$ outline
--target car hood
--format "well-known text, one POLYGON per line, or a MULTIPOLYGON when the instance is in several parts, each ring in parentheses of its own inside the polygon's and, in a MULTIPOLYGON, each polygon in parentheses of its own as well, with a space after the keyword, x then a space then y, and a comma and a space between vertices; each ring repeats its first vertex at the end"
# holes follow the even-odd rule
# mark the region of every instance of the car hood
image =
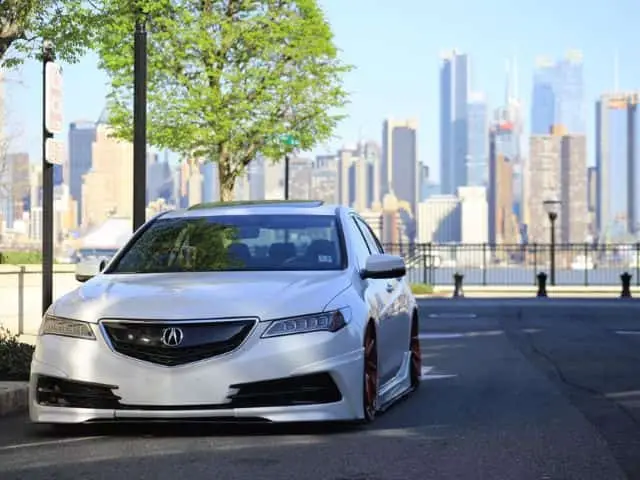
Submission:
POLYGON ((352 279, 350 271, 333 271, 329 272, 234 272, 100 275, 93 278, 74 291, 60 298, 53 306, 51 313, 57 316, 93 322, 106 317, 119 318, 158 319, 177 320, 182 319, 256 316, 263 320, 320 312, 338 294, 351 284, 352 279))

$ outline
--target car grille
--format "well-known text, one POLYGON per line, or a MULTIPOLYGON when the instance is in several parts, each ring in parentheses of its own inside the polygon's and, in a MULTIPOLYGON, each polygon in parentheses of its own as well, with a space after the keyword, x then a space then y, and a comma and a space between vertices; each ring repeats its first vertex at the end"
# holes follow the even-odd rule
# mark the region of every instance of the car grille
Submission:
POLYGON ((114 351, 136 359, 163 366, 179 366, 207 359, 230 352, 239 347, 249 334, 256 323, 256 319, 242 319, 244 320, 226 321, 194 322, 185 321, 168 323, 166 322, 105 320, 101 322, 106 336, 114 351))

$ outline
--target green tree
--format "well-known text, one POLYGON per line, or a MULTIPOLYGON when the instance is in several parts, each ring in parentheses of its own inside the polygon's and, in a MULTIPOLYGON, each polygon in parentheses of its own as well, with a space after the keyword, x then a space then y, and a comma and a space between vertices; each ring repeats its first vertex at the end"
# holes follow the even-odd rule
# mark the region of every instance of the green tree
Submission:
POLYGON ((0 67, 10 68, 20 64, 24 59, 37 57, 41 53, 43 40, 50 40, 54 44, 56 55, 60 60, 71 63, 75 62, 90 48, 97 32, 93 25, 99 24, 100 10, 89 0, 0 0, 0 67))
MULTIPOLYGON (((299 149, 306 150, 330 138, 348 98, 342 84, 342 77, 351 67, 341 62, 331 29, 316 0, 139 0, 136 6, 146 16, 149 35, 148 137, 150 144, 177 152, 185 159, 201 159, 218 162, 221 200, 231 200, 235 181, 258 154, 277 162, 294 147, 280 140, 284 135, 294 135, 299 149)), ((136 17, 131 0, 105 0, 106 10, 98 50, 102 67, 112 78, 109 100, 110 121, 116 137, 131 140, 133 135, 131 110, 133 94, 133 31, 136 17)))

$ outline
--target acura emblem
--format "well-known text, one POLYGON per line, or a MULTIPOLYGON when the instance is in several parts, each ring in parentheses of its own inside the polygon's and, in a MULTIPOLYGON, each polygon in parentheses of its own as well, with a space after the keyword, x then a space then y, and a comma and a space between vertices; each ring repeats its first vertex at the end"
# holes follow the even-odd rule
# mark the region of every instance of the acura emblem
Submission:
POLYGON ((174 347, 178 346, 182 343, 184 336, 183 332, 180 328, 170 327, 172 328, 167 328, 163 330, 162 334, 161 341, 165 346, 174 347))

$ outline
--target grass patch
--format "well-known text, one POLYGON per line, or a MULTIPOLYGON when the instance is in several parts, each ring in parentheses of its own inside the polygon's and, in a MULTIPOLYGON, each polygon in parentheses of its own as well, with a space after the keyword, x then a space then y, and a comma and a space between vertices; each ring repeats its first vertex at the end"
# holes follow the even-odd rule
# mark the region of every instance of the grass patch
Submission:
POLYGON ((30 368, 34 347, 28 344, 20 342, 17 336, 13 335, 7 330, 0 327, 0 381, 29 381, 30 368))
POLYGON ((428 294, 432 294, 434 290, 432 285, 419 283, 412 283, 410 286, 413 293, 419 295, 428 294))
POLYGON ((3 264, 15 265, 34 264, 38 264, 42 263, 42 253, 38 251, 2 251, 0 254, 0 263, 3 264))

